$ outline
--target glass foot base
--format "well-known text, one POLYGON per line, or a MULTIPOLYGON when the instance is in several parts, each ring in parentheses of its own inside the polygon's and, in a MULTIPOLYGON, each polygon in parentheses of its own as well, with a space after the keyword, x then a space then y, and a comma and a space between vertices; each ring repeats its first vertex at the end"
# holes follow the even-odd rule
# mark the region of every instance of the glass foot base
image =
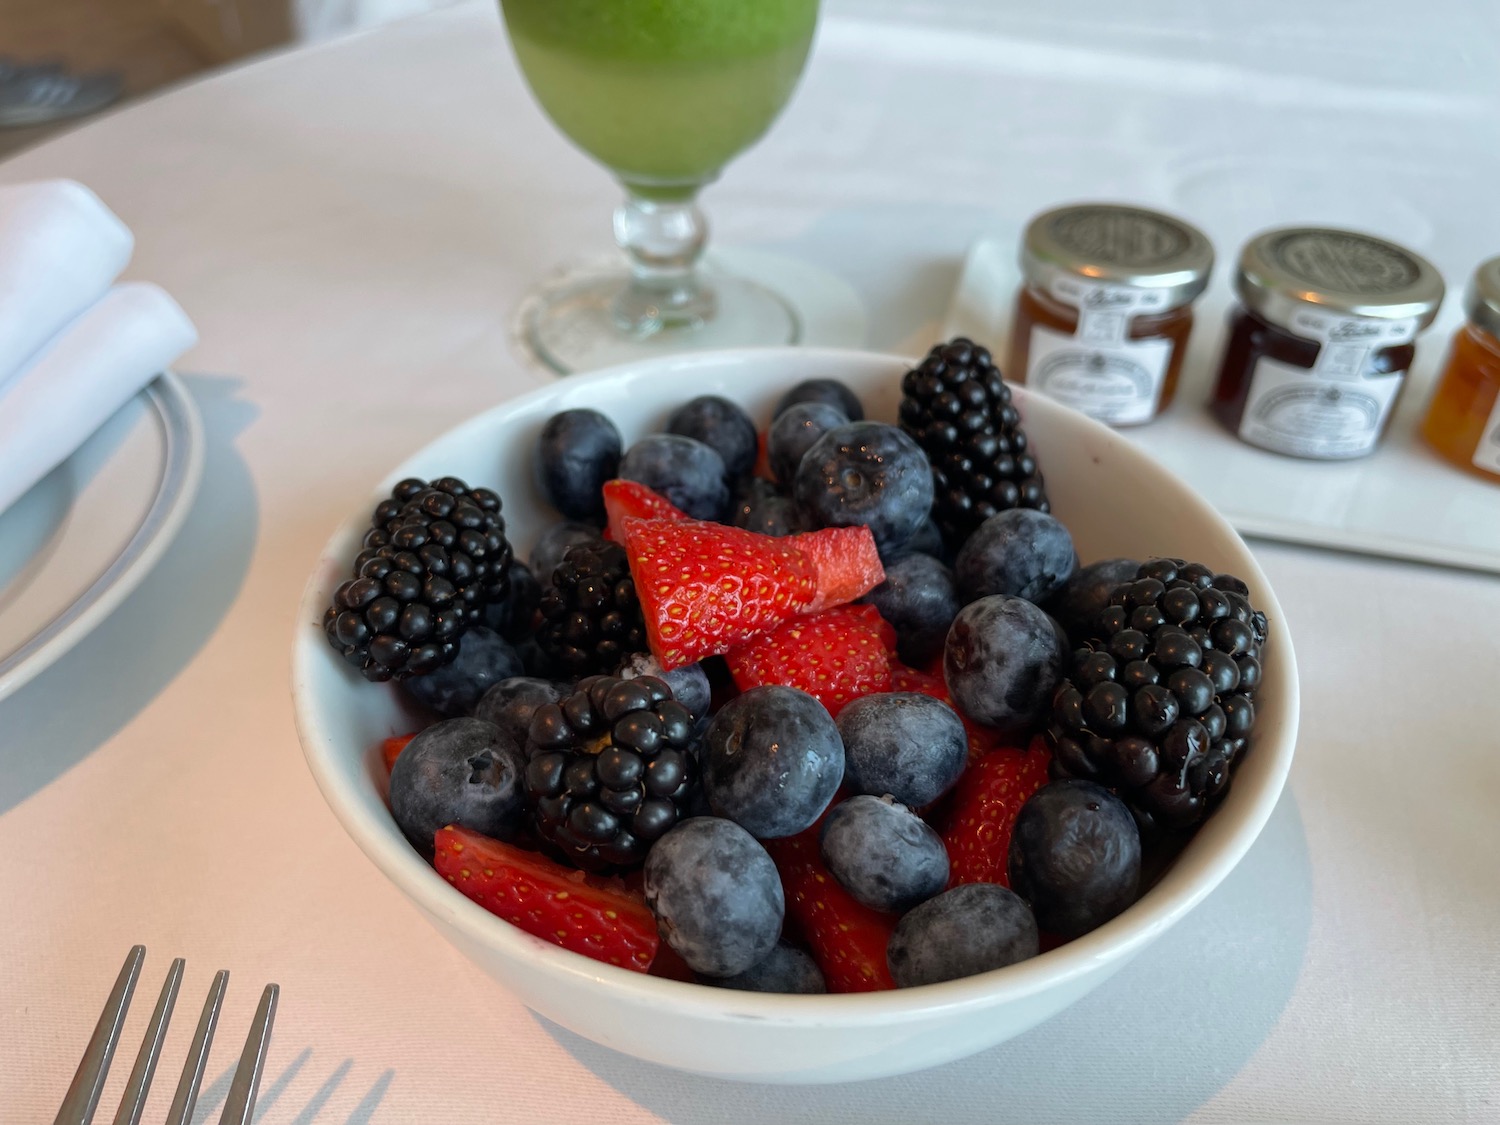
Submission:
POLYGON ((564 275, 530 295, 519 309, 518 326, 521 343, 544 365, 559 374, 575 373, 692 350, 797 344, 802 340, 802 322, 789 302, 773 291, 754 282, 706 268, 702 280, 712 291, 711 311, 684 321, 646 320, 640 330, 628 331, 621 323, 618 306, 631 278, 626 270, 586 269, 564 275))

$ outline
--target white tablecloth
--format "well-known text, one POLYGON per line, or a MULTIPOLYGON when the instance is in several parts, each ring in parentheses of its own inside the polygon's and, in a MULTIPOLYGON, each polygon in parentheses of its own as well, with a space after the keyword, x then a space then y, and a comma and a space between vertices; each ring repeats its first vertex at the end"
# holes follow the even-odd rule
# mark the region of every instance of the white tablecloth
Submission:
MULTIPOLYGON (((802 1090, 731 1086, 637 1064, 540 1021, 451 950, 345 839, 301 763, 286 687, 296 595, 330 529, 393 463, 444 429, 535 382, 508 353, 508 317, 526 285, 565 257, 603 248, 614 189, 555 134, 527 97, 491 8, 479 3, 241 68, 124 111, 0 166, 0 181, 72 175, 94 188, 137 232, 136 274, 167 286, 199 325, 203 342, 184 365, 212 436, 203 491, 176 548, 120 610, 73 653, 0 708, 0 1119, 49 1120, 113 974, 131 942, 149 945, 148 992, 174 953, 189 959, 184 1003, 196 1004, 214 968, 234 970, 223 1034, 238 1037, 264 980, 284 986, 260 1121, 309 1122, 1162 1122, 1493 1122, 1500 1118, 1500 692, 1500 581, 1471 574, 1258 543, 1296 634, 1304 675, 1303 737, 1287 797, 1242 867, 1194 914, 1092 996, 1017 1041, 936 1071, 849 1087, 802 1090)), ((804 87, 774 133, 707 195, 718 239, 800 256, 849 280, 869 307, 872 347, 912 349, 930 342, 967 244, 1065 198, 1113 195, 1171 207, 1202 222, 1226 258, 1254 227, 1309 218, 1368 226, 1429 252, 1454 283, 1500 246, 1498 10, 1486 0, 1232 6, 1177 0, 1132 5, 833 0, 804 87)), ((175 1069, 192 1026, 182 1016, 166 1050, 175 1069)), ((231 1051, 222 1047, 208 1073, 221 1100, 231 1051)), ((134 1042, 149 1006, 139 1002, 126 1039, 134 1042)))

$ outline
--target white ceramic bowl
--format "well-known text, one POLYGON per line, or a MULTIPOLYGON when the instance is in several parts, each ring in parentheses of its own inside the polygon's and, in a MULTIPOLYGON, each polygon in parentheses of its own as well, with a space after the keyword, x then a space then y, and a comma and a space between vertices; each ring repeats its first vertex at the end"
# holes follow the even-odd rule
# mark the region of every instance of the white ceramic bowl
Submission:
POLYGON ((534 483, 531 460, 536 434, 559 409, 590 406, 611 416, 628 442, 661 427, 672 408, 700 393, 718 393, 738 401, 759 421, 791 384, 815 376, 840 378, 860 395, 871 418, 894 420, 905 360, 855 352, 779 349, 689 355, 565 379, 497 407, 439 438, 401 466, 367 497, 349 497, 350 518, 329 543, 305 591, 294 648, 293 692, 300 735, 309 767, 336 817, 373 862, 422 909, 442 935, 535 1011, 591 1040, 660 1064, 719 1077, 781 1083, 832 1082, 898 1074, 963 1057, 1023 1032, 1086 994, 1197 905, 1236 865, 1260 832, 1278 799, 1293 755, 1298 715, 1298 687, 1291 639, 1277 600, 1245 544, 1207 502, 1137 447, 1080 414, 1018 388, 1016 395, 1057 515, 1070 527, 1082 559, 1178 555, 1242 576, 1272 623, 1255 737, 1229 795, 1164 877, 1127 911, 1096 931, 1030 961, 974 977, 914 989, 862 995, 786 996, 730 991, 648 977, 573 954, 514 929, 455 891, 408 846, 388 813, 378 742, 409 727, 393 691, 366 683, 327 646, 320 625, 323 610, 355 553, 369 510, 398 478, 453 475, 500 492, 510 533, 523 557, 551 514, 534 483))

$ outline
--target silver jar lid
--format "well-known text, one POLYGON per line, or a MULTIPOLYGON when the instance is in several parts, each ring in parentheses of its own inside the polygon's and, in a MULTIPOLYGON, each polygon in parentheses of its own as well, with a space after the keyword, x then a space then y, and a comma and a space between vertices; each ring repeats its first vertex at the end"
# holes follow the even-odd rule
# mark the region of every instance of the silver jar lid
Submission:
POLYGON ((1495 257, 1483 263, 1477 268, 1467 292, 1465 310, 1470 322, 1493 336, 1500 337, 1500 257, 1495 257))
POLYGON ((1156 309, 1176 308, 1191 301, 1205 290, 1213 262, 1213 249, 1205 235, 1192 225, 1160 212, 1118 204, 1088 203, 1063 206, 1038 215, 1026 226, 1020 262, 1028 282, 1058 297, 1056 282, 1077 278, 1109 285, 1157 291, 1156 309))
POLYGON ((1423 257, 1389 241, 1358 232, 1322 227, 1298 227, 1269 230, 1252 238, 1243 249, 1235 279, 1237 292, 1245 305, 1271 323, 1285 328, 1308 307, 1337 316, 1387 320, 1414 319, 1419 330, 1433 320, 1444 296, 1444 283, 1437 269, 1423 257))

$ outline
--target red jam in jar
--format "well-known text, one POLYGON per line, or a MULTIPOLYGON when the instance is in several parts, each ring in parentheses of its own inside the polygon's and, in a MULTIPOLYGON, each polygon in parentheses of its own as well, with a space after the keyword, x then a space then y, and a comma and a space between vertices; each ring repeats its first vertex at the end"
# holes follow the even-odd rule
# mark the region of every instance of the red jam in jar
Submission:
POLYGON ((1234 281, 1241 305, 1234 313, 1211 409, 1221 422, 1246 443, 1277 453, 1318 460, 1350 459, 1370 454, 1385 433, 1414 356, 1413 339, 1434 319, 1445 290, 1436 268, 1416 254, 1387 241, 1359 233, 1325 228, 1288 228, 1262 233, 1244 247, 1234 281))
POLYGON ((1146 209, 1103 203, 1068 205, 1039 215, 1026 228, 1020 260, 1025 281, 1018 295, 1011 331, 1007 375, 1110 425, 1125 426, 1148 422, 1170 404, 1177 384, 1193 320, 1191 305, 1206 287, 1213 262, 1213 249, 1202 232, 1177 218, 1146 209))
POLYGON ((1483 263, 1475 273, 1466 300, 1467 323, 1454 337, 1452 349, 1423 423, 1422 434, 1431 447, 1450 462, 1483 478, 1500 482, 1500 256, 1483 263))

